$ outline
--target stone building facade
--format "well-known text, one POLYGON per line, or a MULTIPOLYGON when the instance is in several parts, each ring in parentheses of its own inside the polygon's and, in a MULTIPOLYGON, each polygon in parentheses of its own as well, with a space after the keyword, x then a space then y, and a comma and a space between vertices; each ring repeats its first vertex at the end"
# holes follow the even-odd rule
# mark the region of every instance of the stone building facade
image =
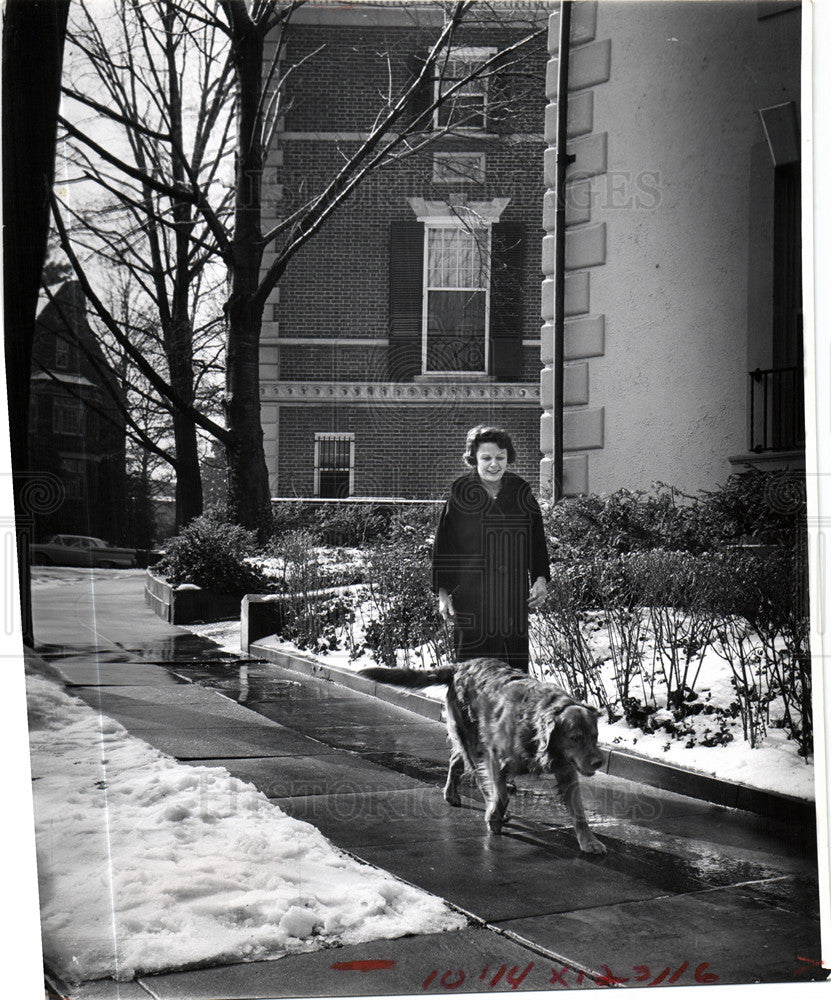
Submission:
MULTIPOLYGON (((604 492, 622 487, 645 488, 660 480, 690 491, 711 488, 747 466, 804 468, 800 178, 801 10, 791 1, 573 3, 569 51, 568 152, 574 155, 566 188, 563 468, 566 493, 604 492)), ((542 347, 543 485, 551 481, 554 365, 554 219, 559 13, 550 16, 546 125, 546 179, 542 347)))

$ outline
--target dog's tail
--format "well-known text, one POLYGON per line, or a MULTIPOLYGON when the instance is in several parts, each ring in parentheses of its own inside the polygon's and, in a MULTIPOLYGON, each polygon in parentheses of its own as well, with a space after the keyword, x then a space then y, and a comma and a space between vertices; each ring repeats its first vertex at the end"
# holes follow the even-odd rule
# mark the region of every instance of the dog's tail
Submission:
POLYGON ((429 670, 417 670, 402 668, 392 668, 374 667, 360 670, 358 674, 364 677, 392 685, 407 688, 422 688, 434 685, 449 685, 455 673, 452 667, 429 670))

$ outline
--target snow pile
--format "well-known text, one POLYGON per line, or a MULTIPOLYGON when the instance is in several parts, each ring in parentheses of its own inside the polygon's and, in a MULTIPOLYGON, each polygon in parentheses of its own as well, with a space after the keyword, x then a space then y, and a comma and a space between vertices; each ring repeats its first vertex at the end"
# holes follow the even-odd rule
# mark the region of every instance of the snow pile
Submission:
POLYGON ((288 817, 253 786, 232 777, 223 768, 184 765, 164 755, 43 678, 28 678, 32 760, 45 962, 59 975, 74 982, 113 976, 118 979, 201 964, 270 959, 329 946, 462 928, 466 922, 438 899, 336 850, 315 827, 288 817))

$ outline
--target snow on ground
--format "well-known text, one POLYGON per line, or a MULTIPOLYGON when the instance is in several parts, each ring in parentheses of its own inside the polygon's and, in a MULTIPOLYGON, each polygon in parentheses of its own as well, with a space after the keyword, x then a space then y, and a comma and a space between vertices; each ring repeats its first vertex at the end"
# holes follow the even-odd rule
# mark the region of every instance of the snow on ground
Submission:
POLYGON ((203 963, 265 959, 337 945, 461 928, 466 922, 436 897, 406 885, 385 872, 357 862, 333 847, 315 827, 288 817, 252 785, 234 778, 223 768, 181 764, 127 733, 117 722, 100 715, 50 681, 34 675, 28 678, 33 787, 35 803, 44 956, 55 972, 71 982, 110 977, 121 979, 203 963))

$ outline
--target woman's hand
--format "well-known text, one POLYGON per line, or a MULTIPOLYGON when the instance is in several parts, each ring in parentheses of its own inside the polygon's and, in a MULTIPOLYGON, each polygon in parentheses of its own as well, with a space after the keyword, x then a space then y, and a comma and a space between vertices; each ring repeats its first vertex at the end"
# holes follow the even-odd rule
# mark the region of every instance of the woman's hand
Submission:
POLYGON ((547 582, 545 578, 541 576, 536 579, 532 585, 528 602, 530 610, 538 610, 544 604, 547 594, 547 582))
POLYGON ((439 605, 439 612, 443 619, 450 624, 453 624, 455 620, 455 611, 451 597, 447 590, 441 588, 438 593, 439 605))

